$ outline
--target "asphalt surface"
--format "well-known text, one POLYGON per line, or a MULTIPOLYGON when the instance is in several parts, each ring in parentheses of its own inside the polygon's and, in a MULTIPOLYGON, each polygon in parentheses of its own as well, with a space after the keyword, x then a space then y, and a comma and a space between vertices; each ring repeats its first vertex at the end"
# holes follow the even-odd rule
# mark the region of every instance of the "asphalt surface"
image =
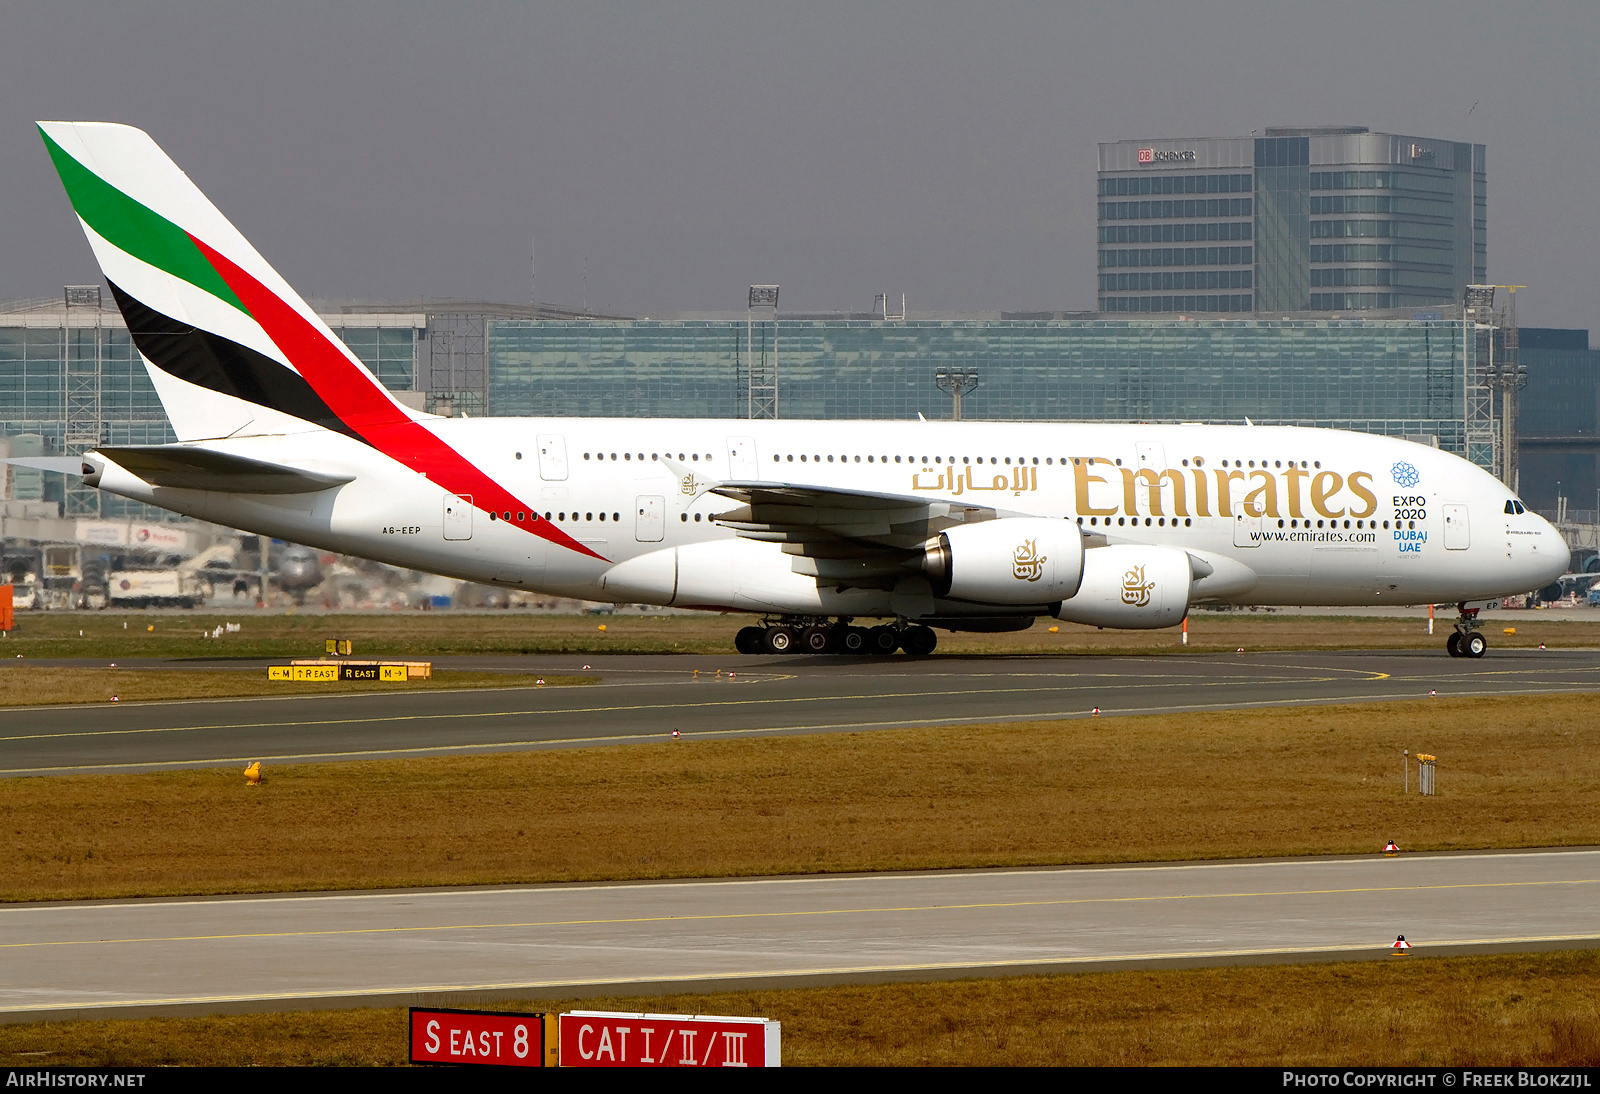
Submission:
MULTIPOLYGON (((1476 660, 1448 658, 1442 651, 1342 651, 1158 657, 954 657, 865 659, 799 655, 785 658, 694 655, 571 655, 435 658, 436 668, 599 677, 598 685, 419 692, 398 684, 392 693, 0 708, 0 776, 130 771, 267 762, 307 762, 615 744, 663 739, 675 730, 689 737, 727 737, 1086 717, 1099 707, 1102 716, 1441 697, 1592 691, 1600 686, 1600 650, 1513 650, 1476 660)), ((119 668, 205 668, 204 663, 119 660, 119 668)), ((228 668, 264 673, 264 662, 230 664, 228 668)), ((103 662, 33 661, 99 668, 103 662)))
POLYGON ((137 901, 0 907, 0 1021, 172 1012, 469 1002, 506 998, 943 978, 1117 968, 1380 958, 1403 933, 1416 955, 1600 946, 1600 849, 1167 865, 137 901))

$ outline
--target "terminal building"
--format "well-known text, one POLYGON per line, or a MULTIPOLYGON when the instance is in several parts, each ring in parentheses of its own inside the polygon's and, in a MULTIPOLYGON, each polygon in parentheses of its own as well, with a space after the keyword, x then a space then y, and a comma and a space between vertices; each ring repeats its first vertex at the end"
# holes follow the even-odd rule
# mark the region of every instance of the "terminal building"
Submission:
MULTIPOLYGON (((757 376, 773 376, 777 416, 793 419, 931 419, 952 417, 956 405, 938 373, 960 372, 974 382, 960 404, 967 419, 1050 421, 1185 421, 1312 425, 1412 437, 1495 467, 1497 433, 1478 379, 1486 344, 1454 310, 1436 318, 1102 318, 858 316, 652 320, 552 317, 549 310, 510 305, 317 305, 325 320, 375 373, 409 405, 446 415, 751 417, 757 376)), ((160 443, 174 438, 119 316, 107 300, 58 300, 0 306, 0 433, 32 453, 79 453, 98 444, 160 443)), ((11 473, 9 498, 47 497, 53 488, 67 516, 118 515, 125 503, 88 489, 11 473)), ((1537 350, 1531 344, 1522 354, 1535 378, 1537 350)), ((1523 406, 1539 405, 1532 388, 1523 406)))
POLYGON ((1363 127, 1267 128, 1264 136, 1119 141, 1098 146, 1098 305, 1100 313, 1256 313, 1267 315, 1459 307, 1466 287, 1486 280, 1486 187, 1485 146, 1370 131, 1363 127))
MULTIPOLYGON (((1189 421, 1311 425, 1412 437, 1499 469, 1501 432, 1483 379, 1488 339, 1470 330, 1459 309, 1441 309, 1439 317, 1194 318, 842 317, 662 320, 550 317, 550 309, 474 304, 322 304, 323 318, 403 402, 441 414, 748 418, 753 377, 774 375, 779 417, 807 419, 949 419, 956 409, 940 371, 974 378, 960 405, 967 419, 1050 421, 1189 421)), ((163 443, 175 439, 118 313, 106 302, 66 305, 58 298, 0 305, 0 445, 15 455, 78 453, 99 444, 163 443)), ((1540 510, 1600 510, 1600 357, 1583 330, 1521 330, 1520 360, 1528 376, 1515 412, 1521 495, 1540 510)), ((50 476, 13 469, 0 480, 3 498, 60 503, 63 516, 156 518, 157 513, 50 476)))

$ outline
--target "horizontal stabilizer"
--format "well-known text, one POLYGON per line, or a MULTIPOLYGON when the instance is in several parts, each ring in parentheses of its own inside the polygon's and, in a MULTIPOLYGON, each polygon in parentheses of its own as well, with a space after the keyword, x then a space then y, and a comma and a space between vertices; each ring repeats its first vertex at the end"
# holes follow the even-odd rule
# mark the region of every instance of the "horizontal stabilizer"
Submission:
POLYGON ((298 494, 322 491, 351 482, 355 476, 326 474, 256 460, 224 452, 182 445, 99 447, 93 452, 154 486, 248 494, 298 494))
POLYGON ((82 473, 82 458, 74 456, 54 456, 50 457, 15 457, 6 459, 0 462, 8 465, 49 472, 78 475, 82 473))

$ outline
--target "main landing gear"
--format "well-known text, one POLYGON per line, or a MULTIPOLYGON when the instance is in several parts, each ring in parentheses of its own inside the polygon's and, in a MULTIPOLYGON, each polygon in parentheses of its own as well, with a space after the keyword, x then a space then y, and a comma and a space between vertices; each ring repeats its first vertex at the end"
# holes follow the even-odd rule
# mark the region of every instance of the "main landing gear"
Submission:
POLYGON ((1458 605, 1459 615, 1454 629, 1447 639, 1446 648, 1451 657, 1481 658, 1487 650, 1487 639, 1478 629, 1478 608, 1469 609, 1463 603, 1458 605))
POLYGON ((889 656, 899 648, 912 655, 926 655, 934 652, 938 638, 932 628, 900 622, 869 628, 854 626, 848 618, 831 621, 825 618, 785 617, 776 621, 766 621, 763 625, 741 628, 734 637, 735 647, 742 654, 834 653, 840 654, 889 656))

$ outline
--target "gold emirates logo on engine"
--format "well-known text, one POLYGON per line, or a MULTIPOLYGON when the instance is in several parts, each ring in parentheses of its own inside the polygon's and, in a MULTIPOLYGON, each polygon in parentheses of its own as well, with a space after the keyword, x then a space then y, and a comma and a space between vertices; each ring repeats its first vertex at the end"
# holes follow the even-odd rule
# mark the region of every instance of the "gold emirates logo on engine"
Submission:
POLYGON ((1041 579, 1044 565, 1048 558, 1037 553, 1036 540, 1026 540, 1015 548, 1013 554, 1013 577, 1020 581, 1036 582, 1041 579))
POLYGON ((1144 566, 1135 566, 1125 573, 1122 582, 1121 599, 1124 604, 1136 607, 1143 607, 1148 605, 1155 583, 1151 581, 1146 581, 1144 566))

